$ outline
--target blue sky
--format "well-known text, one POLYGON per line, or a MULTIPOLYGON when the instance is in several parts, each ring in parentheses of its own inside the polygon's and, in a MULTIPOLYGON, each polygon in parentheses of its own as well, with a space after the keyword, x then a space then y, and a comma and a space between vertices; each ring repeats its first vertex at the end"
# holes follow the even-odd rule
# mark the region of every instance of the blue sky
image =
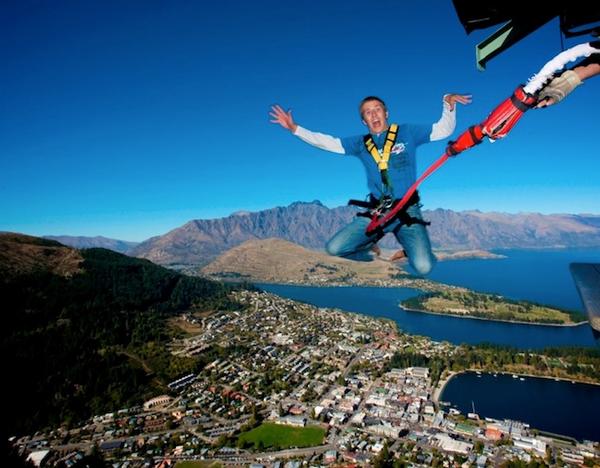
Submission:
MULTIPOLYGON (((364 133, 356 107, 363 96, 377 94, 386 100, 393 122, 433 123, 440 116, 442 95, 447 92, 472 93, 473 104, 458 109, 458 132, 483 119, 491 109, 562 49, 557 21, 553 21, 489 63, 487 72, 476 71, 473 47, 494 29, 466 35, 449 0, 362 0, 312 2, 252 1, 18 1, 14 0, 0 4, 2 72, 0 76, 0 229, 38 235, 97 235, 138 241, 167 232, 192 219, 224 217, 238 210, 258 210, 318 199, 331 208, 366 195, 366 183, 359 161, 311 148, 268 121, 268 109, 274 102, 292 110, 298 124, 339 137, 364 133)), ((598 146, 600 77, 585 84, 562 103, 547 110, 528 112, 507 139, 491 144, 487 142, 449 162, 421 186, 424 207, 507 212, 600 213, 600 150, 598 146)), ((445 141, 419 148, 420 172, 444 152, 445 141)), ((586 36, 562 41, 566 47, 591 39, 586 36)))

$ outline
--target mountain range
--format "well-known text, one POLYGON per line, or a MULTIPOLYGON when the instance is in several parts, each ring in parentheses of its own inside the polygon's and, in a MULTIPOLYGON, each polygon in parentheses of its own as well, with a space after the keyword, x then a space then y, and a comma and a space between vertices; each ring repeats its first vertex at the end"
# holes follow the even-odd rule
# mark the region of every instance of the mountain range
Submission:
MULTIPOLYGON (((321 202, 296 202, 286 207, 278 207, 261 211, 237 213, 224 218, 205 220, 194 220, 163 235, 146 240, 126 253, 148 259, 156 263, 166 265, 205 265, 222 253, 249 240, 257 239, 280 238, 311 249, 323 250, 328 239, 338 230, 350 221, 357 211, 351 207, 326 208, 321 202)), ((517 214, 471 211, 456 212, 451 210, 437 209, 423 212, 424 218, 432 222, 429 231, 434 249, 443 250, 462 250, 510 248, 547 248, 600 247, 600 215, 589 215, 521 213, 517 214)), ((383 248, 397 248, 396 240, 390 234, 380 243, 383 248)))
MULTIPOLYGON (((124 252, 131 256, 145 258, 162 265, 206 265, 224 252, 249 240, 280 238, 310 249, 322 250, 328 239, 351 220, 358 210, 347 206, 328 208, 318 201, 308 202, 296 202, 284 207, 277 207, 255 212, 238 212, 223 218, 193 220, 163 235, 150 238, 130 248, 114 241, 114 247, 105 244, 101 246, 124 252)), ((473 211, 458 212, 444 209, 423 211, 425 219, 431 221, 429 231, 433 247, 437 250, 484 250, 506 248, 571 248, 600 246, 600 215, 570 214, 506 213, 473 211)), ((108 242, 109 238, 71 238, 63 236, 54 238, 65 244, 82 248, 86 239, 90 246, 99 246, 98 241, 108 242)), ((383 248, 395 249, 398 245, 392 235, 388 235, 380 243, 383 248)))
POLYGON ((66 235, 58 236, 49 236, 44 236, 44 238, 56 241, 60 243, 77 249, 92 248, 106 248, 121 253, 125 253, 138 245, 138 242, 134 242, 112 239, 101 236, 90 237, 82 236, 70 236, 66 235))

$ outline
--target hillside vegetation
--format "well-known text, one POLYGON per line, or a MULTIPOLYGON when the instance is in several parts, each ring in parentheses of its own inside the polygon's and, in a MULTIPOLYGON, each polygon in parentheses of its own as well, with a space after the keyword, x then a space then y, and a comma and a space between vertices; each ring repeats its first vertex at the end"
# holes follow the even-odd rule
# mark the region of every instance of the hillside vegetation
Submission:
POLYGON ((104 249, 75 250, 62 246, 56 242, 15 235, 0 235, 3 252, 0 262, 0 294, 2 298, 4 322, 1 333, 1 351, 6 360, 5 392, 10 405, 5 405, 4 420, 9 433, 14 434, 33 431, 48 425, 55 426, 139 403, 146 397, 164 391, 167 381, 203 363, 171 357, 163 344, 169 339, 166 320, 190 308, 209 309, 230 307, 227 286, 203 279, 187 277, 157 266, 146 260, 135 259, 104 249), (68 269, 57 265, 72 264, 68 269))

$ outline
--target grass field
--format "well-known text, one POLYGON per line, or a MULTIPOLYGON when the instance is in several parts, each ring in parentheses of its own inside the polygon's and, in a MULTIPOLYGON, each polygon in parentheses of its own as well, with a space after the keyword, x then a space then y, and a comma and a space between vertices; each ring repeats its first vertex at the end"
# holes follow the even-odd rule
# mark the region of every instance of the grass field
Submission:
POLYGON ((324 428, 317 426, 310 426, 302 428, 276 424, 272 423, 265 423, 260 426, 239 436, 239 440, 242 441, 248 445, 257 446, 262 442, 262 448, 274 447, 282 449, 292 447, 306 447, 322 444, 326 431, 324 428))
POLYGON ((182 461, 176 463, 175 468, 222 468, 221 464, 217 462, 194 461, 182 461))

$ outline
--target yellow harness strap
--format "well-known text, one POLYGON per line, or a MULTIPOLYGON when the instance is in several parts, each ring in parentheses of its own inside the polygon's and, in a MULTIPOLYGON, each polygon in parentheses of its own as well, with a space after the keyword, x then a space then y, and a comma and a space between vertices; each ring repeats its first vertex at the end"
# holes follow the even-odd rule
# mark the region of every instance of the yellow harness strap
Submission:
POLYGON ((381 174, 382 181, 386 187, 390 187, 390 183, 387 174, 388 164, 391 152, 396 140, 398 131, 398 124, 391 124, 387 132, 382 153, 381 155, 378 149, 370 134, 365 136, 364 139, 365 146, 367 150, 372 156, 376 163, 381 174))

